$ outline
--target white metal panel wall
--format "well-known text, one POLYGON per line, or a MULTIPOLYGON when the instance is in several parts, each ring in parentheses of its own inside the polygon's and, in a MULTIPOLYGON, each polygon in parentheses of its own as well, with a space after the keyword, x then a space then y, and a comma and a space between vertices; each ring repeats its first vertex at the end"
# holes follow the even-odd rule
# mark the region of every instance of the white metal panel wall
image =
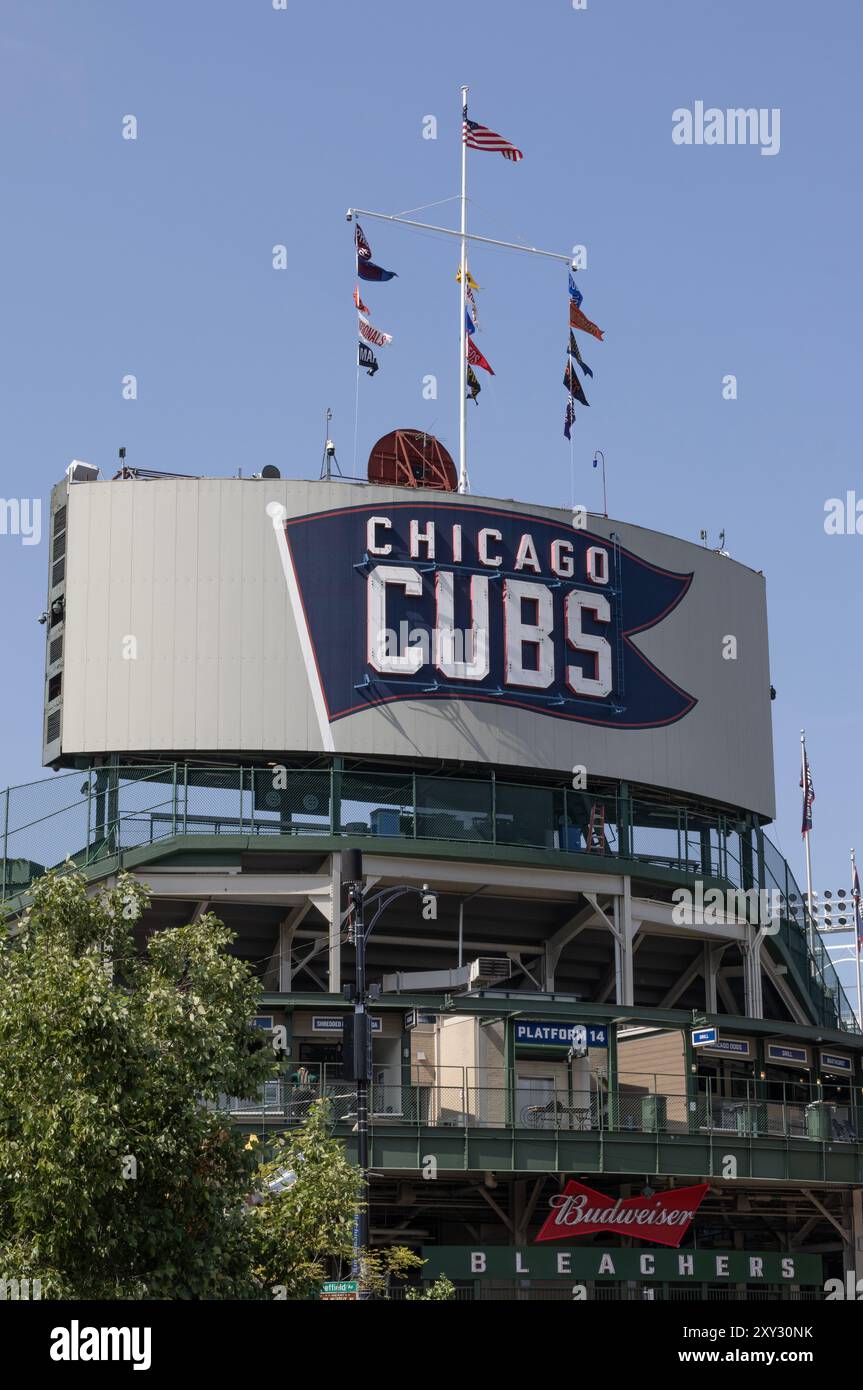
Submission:
MULTIPOLYGON (((337 507, 429 500, 429 493, 318 482, 168 479, 71 485, 70 489, 63 700, 63 755, 113 752, 274 754, 322 750, 321 739, 267 503, 279 500, 293 517, 337 507), (137 659, 124 660, 124 638, 136 638, 137 659)), ((655 566, 695 575, 689 591, 665 619, 634 638, 635 644, 662 672, 699 700, 694 709, 675 723, 654 729, 609 729, 490 702, 413 699, 352 714, 331 725, 337 753, 453 759, 563 771, 583 762, 592 773, 703 795, 773 816, 774 802, 765 589, 762 575, 693 543, 592 515, 589 529, 605 537, 616 531, 624 547, 655 566), (722 659, 723 638, 737 637, 737 660, 722 659)), ((564 512, 495 500, 493 507, 563 521, 564 512)), ((437 505, 489 506, 488 499, 434 494, 437 505)))

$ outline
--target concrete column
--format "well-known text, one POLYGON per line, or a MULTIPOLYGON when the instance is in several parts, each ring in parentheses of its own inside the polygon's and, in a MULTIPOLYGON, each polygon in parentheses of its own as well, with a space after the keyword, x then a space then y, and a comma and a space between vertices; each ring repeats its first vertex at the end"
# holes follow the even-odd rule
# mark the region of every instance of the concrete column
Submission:
POLYGON ((707 1013, 718 1013, 717 981, 719 966, 727 945, 714 946, 705 941, 704 950, 705 1007, 707 1013))
POLYGON ((631 881, 629 877, 623 877, 623 895, 614 897, 615 949, 615 1002, 620 1005, 629 1006, 634 1005, 634 983, 633 950, 634 928, 631 906, 631 881))
POLYGON ((292 946, 297 924, 289 918, 279 924, 278 960, 279 964, 279 992, 286 993, 291 992, 293 975, 292 964, 292 946))
POLYGON ((745 1012, 748 1017, 763 1018, 763 996, 761 970, 761 953, 763 938, 757 925, 750 923, 747 927, 747 940, 742 946, 744 958, 744 978, 745 1012))

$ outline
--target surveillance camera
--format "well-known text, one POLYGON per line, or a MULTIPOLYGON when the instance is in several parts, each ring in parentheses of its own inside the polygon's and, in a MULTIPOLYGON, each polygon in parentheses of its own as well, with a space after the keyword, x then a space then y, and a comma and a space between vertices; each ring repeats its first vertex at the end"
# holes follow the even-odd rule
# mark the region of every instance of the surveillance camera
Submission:
POLYGON ((346 213, 346 220, 351 223, 353 214, 351 209, 348 209, 346 213))
POLYGON ((48 619, 48 612, 44 612, 38 617, 38 621, 40 625, 46 624, 48 619))
POLYGON ((580 268, 577 261, 577 258, 573 258, 570 263, 572 271, 576 271, 580 268))

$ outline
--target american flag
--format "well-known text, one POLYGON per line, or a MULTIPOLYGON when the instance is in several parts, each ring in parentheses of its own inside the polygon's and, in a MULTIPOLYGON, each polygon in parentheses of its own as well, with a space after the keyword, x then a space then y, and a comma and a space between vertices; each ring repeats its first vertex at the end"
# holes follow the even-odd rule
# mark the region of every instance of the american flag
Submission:
POLYGON ((815 798, 814 786, 810 766, 808 760, 808 755, 804 745, 803 754, 803 767, 799 786, 804 789, 802 824, 802 833, 805 837, 812 829, 813 821, 812 809, 815 798))
POLYGON ((468 118, 467 107, 463 107, 463 140, 467 147, 484 151, 501 153, 503 157, 513 162, 517 162, 523 159, 523 153, 503 137, 486 127, 468 118))

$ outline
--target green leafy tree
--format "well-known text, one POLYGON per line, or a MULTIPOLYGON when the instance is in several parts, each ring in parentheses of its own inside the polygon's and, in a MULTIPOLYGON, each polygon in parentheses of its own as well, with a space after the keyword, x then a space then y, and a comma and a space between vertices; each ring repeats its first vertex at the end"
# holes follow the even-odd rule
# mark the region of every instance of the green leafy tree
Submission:
POLYGON ((406 1299, 412 1301, 448 1301, 454 1299, 456 1290, 454 1284, 445 1275, 441 1275, 426 1289, 413 1287, 406 1290, 405 1295, 406 1299))
POLYGON ((404 1280, 409 1273, 419 1268, 425 1263, 419 1255, 404 1246, 394 1246, 381 1249, 365 1251, 360 1262, 361 1280, 366 1291, 387 1298, 394 1280, 404 1280))
POLYGON ((362 1189, 361 1171, 348 1160, 342 1143, 331 1136, 328 1106, 323 1101, 314 1103, 301 1126, 272 1142, 257 1175, 258 1204, 251 1208, 256 1278, 276 1297, 299 1300, 315 1294, 336 1263, 352 1258, 354 1221, 362 1189))
POLYGON ((52 871, 35 885, 30 910, 0 949, 0 1275, 41 1278, 43 1297, 110 1298, 236 1298, 253 1296, 248 1194, 255 1159, 218 1105, 223 1095, 252 1096, 276 1067, 272 1052, 250 1026, 258 990, 247 966, 227 953, 234 935, 209 913, 187 926, 161 931, 136 944, 133 931, 147 903, 146 891, 130 876, 120 875, 115 888, 90 897, 79 873, 52 871))

